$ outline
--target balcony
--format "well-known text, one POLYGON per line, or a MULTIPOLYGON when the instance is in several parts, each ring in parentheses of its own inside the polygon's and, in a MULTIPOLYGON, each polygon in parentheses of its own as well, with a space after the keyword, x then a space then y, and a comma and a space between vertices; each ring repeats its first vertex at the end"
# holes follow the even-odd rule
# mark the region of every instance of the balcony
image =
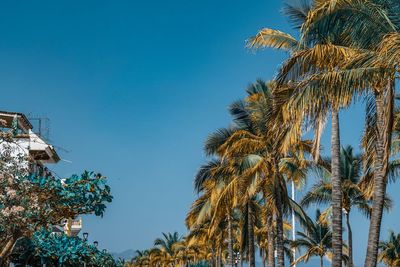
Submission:
POLYGON ((72 236, 77 236, 80 232, 82 228, 82 220, 81 218, 73 220, 74 219, 67 219, 65 224, 64 225, 64 231, 67 235, 72 236))

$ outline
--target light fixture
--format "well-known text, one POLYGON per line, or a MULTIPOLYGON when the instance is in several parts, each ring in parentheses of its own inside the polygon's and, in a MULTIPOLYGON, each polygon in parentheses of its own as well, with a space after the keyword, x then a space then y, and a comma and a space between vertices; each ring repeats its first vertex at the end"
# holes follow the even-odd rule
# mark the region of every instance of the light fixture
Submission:
POLYGON ((86 231, 85 233, 84 231, 83 236, 84 241, 87 241, 88 239, 88 235, 89 235, 86 231))
POLYGON ((98 247, 98 241, 94 241, 93 243, 96 248, 98 247))

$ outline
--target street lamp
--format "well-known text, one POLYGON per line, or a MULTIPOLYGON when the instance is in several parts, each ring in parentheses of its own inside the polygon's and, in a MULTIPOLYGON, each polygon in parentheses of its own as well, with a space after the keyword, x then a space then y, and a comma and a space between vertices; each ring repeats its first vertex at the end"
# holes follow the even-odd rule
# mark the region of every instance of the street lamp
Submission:
MULTIPOLYGON (((85 243, 86 243, 88 239, 89 233, 85 232, 83 234, 83 239, 85 243)), ((86 261, 84 261, 84 267, 86 267, 86 261)))
POLYGON ((235 264, 237 265, 240 260, 241 260, 240 253, 238 252, 236 253, 234 254, 236 254, 235 257, 235 264))
POLYGON ((93 243, 96 248, 97 248, 99 243, 97 242, 99 241, 94 241, 93 243))
MULTIPOLYGON (((295 241, 296 239, 296 224, 294 210, 292 207, 292 240, 295 241)), ((291 188, 291 197, 294 202, 295 200, 295 185, 293 180, 292 179, 291 188)), ((293 258, 295 262, 296 259, 296 250, 297 249, 293 248, 292 252, 293 254, 293 258)), ((293 267, 296 267, 296 264, 294 264, 293 267)))

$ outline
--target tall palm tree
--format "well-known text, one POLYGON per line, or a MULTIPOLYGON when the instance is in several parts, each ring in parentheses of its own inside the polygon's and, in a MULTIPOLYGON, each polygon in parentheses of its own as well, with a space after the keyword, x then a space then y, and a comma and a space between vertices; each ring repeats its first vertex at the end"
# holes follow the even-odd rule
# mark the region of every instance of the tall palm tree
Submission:
MULTIPOLYGON (((195 190, 201 194, 193 204, 187 216, 187 226, 191 229, 200 225, 207 221, 209 222, 208 236, 212 238, 216 232, 227 238, 228 261, 230 265, 234 266, 234 253, 233 249, 234 237, 233 233, 234 231, 233 216, 235 207, 237 200, 236 196, 232 195, 224 198, 224 201, 220 201, 220 196, 230 180, 237 173, 237 166, 234 162, 230 162, 226 159, 219 158, 217 152, 214 152, 216 157, 201 167, 195 178, 195 190)), ((217 258, 221 258, 221 260, 216 260, 217 265, 222 259, 223 243, 218 243, 217 254, 217 258)), ((206 143, 206 147, 212 144, 214 144, 215 140, 206 143)))
POLYGON ((149 250, 136 250, 136 255, 132 260, 132 262, 133 266, 144 267, 149 265, 149 250))
MULTIPOLYGON (((341 198, 341 184, 339 163, 340 145, 339 110, 349 104, 350 99, 352 99, 352 93, 346 95, 341 92, 338 94, 333 88, 332 84, 328 84, 316 86, 311 90, 300 90, 292 91, 289 95, 287 88, 292 87, 295 82, 301 85, 300 81, 314 73, 336 69, 342 64, 348 53, 341 48, 332 45, 324 39, 319 39, 315 38, 313 43, 306 44, 298 41, 288 34, 275 30, 267 29, 263 29, 254 37, 249 40, 248 45, 253 48, 268 47, 280 48, 288 51, 292 54, 281 69, 277 79, 279 85, 278 90, 283 92, 279 98, 284 96, 287 107, 286 113, 296 113, 291 117, 298 120, 303 120, 304 116, 309 117, 304 120, 313 121, 316 134, 315 141, 315 158, 318 159, 319 153, 319 141, 325 119, 330 109, 331 113, 332 129, 331 137, 332 195, 332 211, 334 215, 332 224, 333 230, 333 266, 341 266, 342 242, 342 217, 340 216, 342 208, 341 198)), ((302 1, 302 5, 298 6, 287 6, 287 12, 290 18, 294 21, 295 25, 303 31, 304 25, 313 8, 310 1, 302 1)))
POLYGON ((388 241, 381 241, 379 245, 380 252, 379 253, 378 260, 383 263, 387 266, 393 267, 398 266, 400 265, 400 234, 396 234, 392 231, 389 232, 389 237, 388 241))
POLYGON ((320 257, 320 267, 323 267, 323 258, 329 255, 332 249, 332 233, 329 226, 320 222, 319 218, 321 214, 317 209, 315 222, 309 224, 305 232, 297 231, 298 238, 290 243, 292 248, 305 250, 304 254, 294 261, 293 264, 303 261, 303 262, 307 263, 311 257, 317 256, 320 257))
MULTIPOLYGON (((311 151, 311 142, 299 140, 291 140, 289 132, 294 129, 298 130, 299 124, 293 127, 290 123, 282 127, 281 123, 283 114, 274 114, 274 102, 269 84, 260 80, 247 88, 248 96, 245 101, 236 102, 230 106, 230 111, 235 123, 232 127, 218 130, 208 138, 205 148, 207 154, 216 158, 206 166, 201 168, 195 180, 195 186, 198 192, 204 192, 194 203, 188 215, 188 226, 192 225, 195 221, 199 222, 199 218, 209 218, 212 213, 210 233, 212 233, 232 208, 244 208, 243 218, 247 227, 242 233, 247 233, 246 239, 250 266, 255 266, 254 245, 254 235, 255 213, 251 202, 256 195, 262 193, 264 200, 264 204, 272 214, 267 214, 269 223, 274 215, 276 229, 276 248, 278 255, 278 266, 284 266, 284 240, 283 221, 284 213, 290 210, 293 205, 287 194, 286 179, 296 179, 300 177, 305 167, 304 153, 311 151)), ((275 249, 273 239, 269 247, 270 263, 274 264, 273 253, 275 249)), ((232 255, 232 246, 228 244, 229 255, 232 255)), ((269 238, 274 239, 270 234, 269 238)))
MULTIPOLYGON (((343 210, 345 215, 348 235, 349 259, 348 266, 353 267, 353 258, 352 231, 350 223, 350 214, 352 207, 355 207, 368 217, 370 214, 370 202, 360 186, 360 180, 362 176, 362 155, 353 155, 353 149, 350 145, 345 148, 342 148, 340 156, 340 162, 342 186, 342 196, 343 210)), ((319 166, 316 172, 318 181, 306 194, 302 199, 301 204, 304 207, 308 207, 311 203, 322 204, 330 204, 332 200, 331 168, 329 164, 319 166)))
POLYGON ((242 255, 247 256, 249 262, 253 267, 255 264, 255 256, 257 240, 257 230, 262 223, 263 210, 262 201, 259 197, 255 196, 248 198, 242 203, 240 209, 242 217, 242 222, 240 231, 241 233, 241 247, 242 255))
POLYGON ((373 157, 374 167, 374 183, 372 211, 369 232, 367 252, 365 260, 365 266, 371 267, 377 264, 378 245, 385 198, 388 172, 391 141, 391 135, 393 123, 394 81, 398 63, 398 46, 396 42, 399 36, 398 30, 400 23, 397 19, 400 13, 398 2, 393 0, 349 1, 341 0, 337 1, 318 1, 304 24, 303 38, 306 43, 313 43, 316 38, 335 39, 339 41, 341 45, 355 48, 363 51, 357 56, 352 58, 343 70, 335 70, 330 73, 324 74, 324 78, 335 84, 336 89, 341 90, 346 87, 358 90, 367 90, 374 100, 373 109, 368 111, 374 115, 366 117, 373 123, 372 137, 368 143, 370 157, 373 157))
POLYGON ((290 208, 290 198, 288 197, 285 176, 280 164, 282 160, 286 159, 292 155, 299 154, 303 154, 311 150, 311 142, 289 138, 291 131, 299 130, 299 124, 295 125, 289 124, 281 125, 283 113, 275 113, 274 101, 272 97, 271 84, 261 81, 259 81, 248 88, 248 96, 244 102, 238 102, 234 107, 236 120, 245 126, 233 132, 230 137, 218 148, 224 158, 239 160, 242 171, 231 180, 224 192, 225 196, 236 195, 242 195, 242 201, 257 192, 262 192, 264 198, 266 203, 273 204, 276 221, 276 249, 278 256, 278 266, 284 266, 284 242, 283 219, 284 215, 290 208))
POLYGON ((217 244, 222 242, 222 236, 219 232, 210 237, 208 233, 210 226, 210 221, 206 221, 201 224, 192 227, 186 237, 188 245, 191 246, 196 246, 199 248, 196 256, 195 262, 202 260, 206 260, 212 263, 213 266, 216 266, 216 258, 217 244))
MULTIPOLYGON (((218 217, 218 211, 223 207, 230 207, 231 208, 238 207, 242 209, 243 226, 247 229, 243 229, 242 234, 246 234, 246 241, 241 244, 246 246, 250 266, 255 267, 254 227, 256 214, 253 209, 253 199, 258 189, 256 188, 258 183, 256 176, 252 176, 252 178, 245 183, 240 185, 237 182, 239 177, 246 172, 249 167, 242 159, 238 160, 238 157, 227 157, 226 152, 226 148, 223 148, 225 143, 232 139, 234 135, 241 131, 254 131, 254 126, 251 121, 249 111, 245 109, 245 102, 239 101, 232 104, 229 110, 234 120, 234 124, 231 128, 221 129, 210 135, 206 142, 205 149, 207 155, 214 156, 223 157, 229 168, 216 172, 220 175, 222 174, 226 176, 228 174, 229 178, 224 180, 228 182, 216 204, 216 208, 214 211, 213 222, 218 217), (227 194, 223 192, 230 192, 232 189, 236 192, 232 194, 227 194)), ((232 238, 229 238, 228 249, 229 253, 230 265, 234 264, 233 246, 232 238)), ((233 235, 230 227, 228 227, 229 233, 229 237, 233 235)), ((231 220, 230 215, 228 218, 228 226, 231 220)), ((245 251, 242 246, 242 251, 245 251)))
MULTIPOLYGON (((167 266, 175 263, 175 252, 176 254, 175 245, 176 245, 183 240, 183 236, 179 235, 177 231, 173 233, 162 233, 163 237, 162 238, 158 238, 154 241, 154 245, 155 247, 153 250, 153 254, 158 256, 162 264, 166 264, 167 266)), ((152 254, 152 252, 149 253, 152 254)))
MULTIPOLYGON (((222 221, 226 222, 227 226, 226 232, 227 236, 227 245, 229 257, 229 264, 233 266, 234 265, 233 244, 233 231, 232 216, 234 208, 234 203, 235 199, 234 196, 228 199, 222 204, 218 202, 219 196, 228 182, 234 174, 231 163, 229 166, 227 161, 216 158, 201 167, 195 178, 195 190, 199 193, 204 193, 198 200, 205 201, 201 206, 199 205, 192 206, 196 209, 192 209, 187 216, 196 216, 196 225, 207 219, 211 219, 211 226, 209 234, 212 235, 216 227, 220 225, 222 221)), ((192 223, 189 223, 190 227, 194 227, 192 223)))

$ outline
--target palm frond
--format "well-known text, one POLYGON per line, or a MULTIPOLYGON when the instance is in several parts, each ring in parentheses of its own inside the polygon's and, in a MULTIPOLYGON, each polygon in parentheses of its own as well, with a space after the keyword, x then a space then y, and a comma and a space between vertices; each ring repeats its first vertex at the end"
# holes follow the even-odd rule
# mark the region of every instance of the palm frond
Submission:
POLYGON ((246 42, 246 46, 251 49, 270 48, 282 49, 288 51, 293 51, 299 49, 299 44, 295 38, 288 34, 278 30, 268 29, 270 28, 264 28, 257 33, 254 37, 249 38, 246 42))

